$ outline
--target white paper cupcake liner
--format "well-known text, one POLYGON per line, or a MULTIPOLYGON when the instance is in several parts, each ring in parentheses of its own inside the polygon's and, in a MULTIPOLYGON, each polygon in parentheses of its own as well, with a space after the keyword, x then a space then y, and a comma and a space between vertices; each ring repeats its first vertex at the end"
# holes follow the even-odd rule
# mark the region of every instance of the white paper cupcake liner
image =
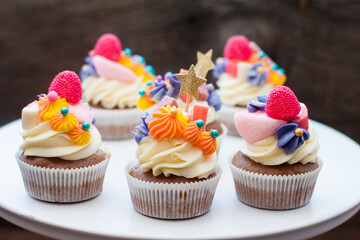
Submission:
POLYGON ((222 133, 222 134, 217 137, 217 148, 216 153, 218 154, 220 150, 221 145, 224 139, 227 134, 228 130, 225 124, 221 123, 222 133))
POLYGON ((222 106, 219 112, 219 120, 223 123, 225 124, 228 129, 228 133, 231 135, 239 136, 239 135, 236 129, 234 121, 234 114, 238 112, 246 110, 246 108, 239 107, 235 107, 223 105, 222 106))
POLYGON ((323 163, 319 158, 318 161, 319 165, 318 168, 310 172, 300 174, 285 176, 267 175, 255 173, 240 169, 232 164, 232 156, 229 163, 233 177, 237 196, 240 201, 248 205, 259 208, 275 210, 284 210, 297 208, 305 205, 310 201, 318 175, 322 167, 323 163))
POLYGON ((190 183, 157 183, 140 180, 133 177, 129 174, 130 169, 137 165, 139 161, 132 161, 127 166, 125 170, 131 197, 135 210, 144 215, 156 218, 165 219, 184 219, 196 217, 207 213, 210 209, 217 185, 222 172, 221 168, 217 165, 216 172, 216 176, 206 180, 190 183))
POLYGON ((92 110, 95 116, 96 121, 95 125, 101 134, 103 139, 112 140, 130 138, 133 136, 131 131, 133 130, 135 126, 141 124, 141 117, 146 114, 138 108, 122 109, 102 109, 93 107, 92 110))
POLYGON ((17 161, 20 168, 26 190, 31 197, 41 200, 51 202, 66 203, 82 201, 93 198, 101 193, 106 169, 111 155, 108 152, 106 159, 95 165, 83 168, 69 169, 57 169, 40 167, 31 165, 20 160, 20 157, 23 151, 18 151, 16 154, 17 161))

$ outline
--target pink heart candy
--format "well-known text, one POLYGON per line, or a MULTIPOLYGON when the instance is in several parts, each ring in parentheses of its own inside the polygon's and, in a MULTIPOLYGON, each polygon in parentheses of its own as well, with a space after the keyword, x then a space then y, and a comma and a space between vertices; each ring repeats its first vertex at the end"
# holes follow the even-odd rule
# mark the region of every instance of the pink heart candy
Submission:
POLYGON ((279 120, 268 117, 264 111, 256 111, 255 113, 251 113, 246 110, 239 112, 235 113, 234 118, 235 125, 238 132, 243 138, 247 142, 250 144, 253 144, 275 134, 276 129, 280 126, 286 124, 287 122, 283 120, 279 120))

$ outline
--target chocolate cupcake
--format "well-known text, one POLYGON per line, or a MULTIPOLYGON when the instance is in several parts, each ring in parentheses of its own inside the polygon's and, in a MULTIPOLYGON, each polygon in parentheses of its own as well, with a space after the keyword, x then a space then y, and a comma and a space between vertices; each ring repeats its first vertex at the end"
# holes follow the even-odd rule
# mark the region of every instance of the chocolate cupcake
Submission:
MULTIPOLYGON (((209 132, 203 131, 205 124, 204 120, 189 121, 189 117, 183 115, 182 109, 175 106, 176 102, 173 98, 168 97, 170 102, 164 106, 157 106, 153 113, 147 113, 142 119, 143 123, 135 128, 133 132, 135 139, 139 145, 136 154, 137 160, 129 163, 125 171, 128 182, 131 197, 135 210, 147 216, 165 219, 184 219, 199 216, 209 211, 222 170, 217 165, 217 154, 216 154, 218 131, 213 129, 209 132)), ((201 84, 205 79, 197 77, 192 65, 188 73, 179 77, 185 77, 187 82, 201 84)), ((196 97, 198 86, 194 85, 189 92, 196 97)), ((194 109, 192 116, 197 114, 198 109, 194 109)), ((203 115, 205 120, 207 115, 203 115)))
POLYGON ((229 38, 225 46, 223 57, 216 60, 216 66, 213 72, 214 77, 217 79, 217 84, 219 88, 218 92, 223 105, 218 118, 226 125, 230 134, 234 135, 238 135, 233 121, 233 117, 236 112, 246 109, 248 102, 256 100, 256 96, 261 95, 269 94, 274 87, 285 84, 286 78, 284 70, 275 63, 257 46, 255 42, 250 42, 245 36, 234 36, 229 38))
POLYGON ((83 82, 84 97, 85 101, 89 102, 97 119, 97 126, 101 134, 104 139, 120 139, 132 137, 131 131, 136 125, 140 124, 139 120, 143 113, 141 110, 136 107, 136 103, 139 97, 138 91, 146 86, 146 81, 154 81, 154 68, 150 65, 146 65, 145 60, 141 55, 133 55, 129 48, 122 50, 121 42, 114 34, 104 34, 98 40, 93 50, 89 52, 89 56, 85 59, 86 63, 81 69, 80 76, 83 82))
POLYGON ((101 135, 93 124, 95 120, 93 114, 88 107, 79 102, 82 97, 82 92, 80 79, 74 72, 64 71, 56 76, 50 86, 48 94, 40 94, 38 100, 31 103, 22 110, 22 125, 24 130, 22 136, 24 140, 16 156, 23 178, 25 187, 29 195, 34 198, 45 201, 63 203, 83 201, 94 197, 101 193, 105 174, 110 155, 107 151, 100 148, 101 142, 101 135))
POLYGON ((244 140, 240 146, 240 150, 231 158, 229 162, 234 179, 235 187, 238 199, 248 205, 255 207, 274 210, 283 210, 297 208, 303 206, 309 202, 313 192, 317 177, 322 166, 322 162, 317 155, 319 145, 317 135, 308 119, 308 112, 306 106, 298 101, 294 93, 287 87, 280 86, 272 90, 268 96, 258 96, 259 102, 251 101, 246 110, 236 113, 234 119, 237 130, 244 140))

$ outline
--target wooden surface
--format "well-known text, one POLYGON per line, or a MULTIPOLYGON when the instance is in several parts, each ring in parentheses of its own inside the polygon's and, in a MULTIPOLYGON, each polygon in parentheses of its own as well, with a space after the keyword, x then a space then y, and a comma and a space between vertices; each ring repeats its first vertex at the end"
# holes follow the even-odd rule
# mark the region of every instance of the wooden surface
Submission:
MULTIPOLYGON (((235 34, 242 34, 258 43, 286 72, 288 76, 287 84, 309 108, 310 117, 333 127, 360 142, 360 83, 359 18, 360 6, 359 1, 322 0, 316 1, 265 1, 261 0, 243 1, 212 1, 208 0, 196 1, 192 0, 174 1, 123 1, 109 0, 105 1, 15 0, 2 0, 0 11, 0 96, 1 106, 0 125, 19 118, 22 108, 28 103, 34 100, 37 94, 46 91, 53 77, 59 72, 66 69, 78 72, 88 51, 92 48, 96 40, 102 33, 113 32, 121 39, 123 47, 129 47, 136 53, 144 56, 148 64, 153 65, 157 73, 163 74, 167 71, 177 72, 181 68, 187 68, 196 61, 196 50, 205 51, 213 47, 215 56, 221 56, 224 45, 228 37, 235 34)), ((336 229, 315 239, 360 238, 359 224, 360 218, 358 213, 353 219, 336 229)), ((40 237, 0 221, 0 239, 17 239, 21 236, 27 239, 41 239, 40 237)))

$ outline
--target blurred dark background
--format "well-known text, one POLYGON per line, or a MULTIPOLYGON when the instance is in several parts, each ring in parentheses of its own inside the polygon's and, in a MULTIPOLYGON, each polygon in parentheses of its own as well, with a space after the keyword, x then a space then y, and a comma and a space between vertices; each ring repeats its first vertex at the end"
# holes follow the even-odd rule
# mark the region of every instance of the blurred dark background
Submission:
MULTIPOLYGON (((88 51, 92 49, 98 37, 103 33, 112 32, 119 37, 124 48, 131 48, 134 53, 144 56, 148 64, 153 65, 157 74, 163 74, 168 71, 177 72, 181 67, 188 68, 191 63, 196 63, 196 50, 204 51, 214 48, 214 59, 221 55, 227 38, 236 34, 241 34, 258 43, 266 53, 285 69, 288 79, 286 84, 293 89, 299 99, 308 106, 311 118, 333 127, 360 143, 360 30, 360 2, 355 0, 276 0, 270 1, 258 0, 240 1, 185 0, 179 1, 129 0, 123 1, 109 0, 105 1, 15 0, 0 0, 0 97, 1 105, 0 126, 20 117, 21 109, 36 98, 36 94, 45 92, 54 76, 61 71, 66 69, 78 72, 88 51)), ((360 216, 358 212, 351 220, 339 227, 313 239, 360 239, 360 216)), ((0 239, 44 239, 46 238, 16 227, 0 218, 0 239)))

